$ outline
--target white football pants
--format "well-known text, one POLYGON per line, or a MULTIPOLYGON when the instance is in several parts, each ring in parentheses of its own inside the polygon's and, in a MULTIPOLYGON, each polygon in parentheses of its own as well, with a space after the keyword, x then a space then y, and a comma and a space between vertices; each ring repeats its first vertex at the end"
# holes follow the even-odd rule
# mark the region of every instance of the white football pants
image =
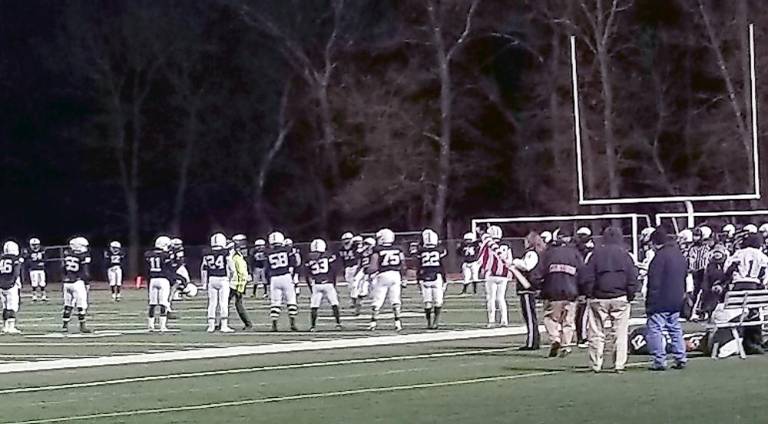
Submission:
POLYGON ((379 311, 388 297, 391 305, 401 305, 401 282, 402 278, 399 271, 386 271, 378 274, 376 277, 371 290, 372 294, 372 305, 375 310, 379 311))
POLYGON ((149 285, 149 305, 159 305, 167 308, 170 304, 169 300, 170 288, 170 283, 168 279, 164 278, 151 278, 149 285))
POLYGON ((0 290, 0 298, 2 305, 2 309, 17 312, 19 307, 19 290, 15 286, 8 289, 4 289, 0 290))
POLYGON ((63 290, 64 306, 86 310, 88 306, 87 299, 87 290, 84 281, 80 280, 73 282, 65 282, 63 285, 63 290))
POLYGON ((321 304, 324 299, 332 306, 338 306, 339 304, 337 292, 333 284, 329 283, 325 283, 323 284, 316 284, 312 286, 312 292, 310 304, 310 308, 319 308, 321 304))
POLYGON ((123 272, 121 266, 112 266, 107 270, 108 279, 110 287, 116 286, 119 287, 122 285, 123 277, 123 272))
POLYGON ((30 270, 30 282, 32 287, 35 288, 39 287, 44 289, 46 286, 46 272, 43 270, 30 270))
POLYGON ((442 307, 444 298, 444 292, 442 275, 437 275, 436 281, 425 281, 421 283, 421 290, 424 303, 437 307, 442 307))
POLYGON ((508 308, 505 296, 507 288, 508 280, 506 277, 490 276, 486 276, 485 283, 486 296, 488 319, 488 323, 492 325, 496 321, 495 317, 497 309, 497 305, 501 316, 501 325, 508 325, 508 308))
POLYGON ((227 277, 220 277, 212 276, 208 278, 208 319, 215 319, 217 310, 221 319, 228 319, 229 294, 230 290, 229 281, 227 277))
POLYGON ((286 305, 297 305, 295 286, 293 282, 293 278, 289 273, 284 275, 276 276, 270 278, 270 307, 281 307, 284 301, 286 305))

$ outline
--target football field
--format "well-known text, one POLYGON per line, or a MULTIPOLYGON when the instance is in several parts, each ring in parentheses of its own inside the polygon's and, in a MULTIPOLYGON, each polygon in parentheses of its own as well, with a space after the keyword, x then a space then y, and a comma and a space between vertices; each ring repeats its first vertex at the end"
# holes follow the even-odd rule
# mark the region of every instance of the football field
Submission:
MULTIPOLYGON (((708 358, 693 358, 687 371, 646 372, 646 357, 630 357, 630 371, 621 375, 606 373, 595 375, 586 368, 586 350, 577 350, 567 359, 546 359, 546 351, 518 352, 522 331, 514 296, 509 296, 512 327, 486 330, 483 297, 448 295, 441 330, 425 331, 417 291, 412 285, 405 292, 405 331, 394 333, 390 319, 380 319, 380 331, 366 332, 367 316, 356 318, 345 311, 343 331, 335 331, 328 310, 323 309, 319 332, 267 332, 267 304, 260 298, 246 301, 252 319, 258 323, 256 331, 209 335, 205 331, 205 294, 174 304, 180 316, 169 323, 173 333, 147 333, 145 291, 126 289, 123 302, 114 304, 105 290, 92 290, 89 323, 95 333, 80 337, 75 328, 67 337, 60 333, 60 303, 55 292, 48 304, 32 304, 26 296, 18 320, 23 336, 0 336, 0 421, 7 423, 268 423, 282 421, 294 423, 612 423, 753 423, 764 422, 761 411, 767 395, 768 360, 763 357, 714 361, 708 358)), ((306 292, 301 299, 300 329, 308 329, 306 292)), ((231 319, 233 328, 240 329, 238 318, 231 319)))

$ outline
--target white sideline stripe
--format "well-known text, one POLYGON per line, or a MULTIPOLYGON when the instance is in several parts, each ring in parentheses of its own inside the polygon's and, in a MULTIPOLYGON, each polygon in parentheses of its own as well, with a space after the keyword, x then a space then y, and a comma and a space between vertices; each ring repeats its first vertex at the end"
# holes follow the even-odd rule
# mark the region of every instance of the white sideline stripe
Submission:
POLYGON ((424 383, 408 385, 369 388, 328 392, 321 392, 297 395, 263 398, 185 406, 137 410, 54 418, 14 422, 8 424, 39 424, 103 418, 156 414, 160 413, 177 412, 212 409, 226 407, 273 403, 296 400, 326 398, 371 393, 393 392, 438 387, 446 387, 521 379, 534 377, 554 375, 564 371, 548 371, 533 373, 488 377, 432 383, 424 383))
POLYGON ((375 358, 355 359, 295 364, 266 366, 225 370, 209 371, 187 373, 137 377, 66 384, 5 389, 0 390, 0 394, 8 394, 51 391, 76 388, 95 387, 140 382, 155 381, 224 375, 241 374, 268 371, 299 369, 343 365, 364 364, 403 361, 410 360, 465 356, 487 353, 508 351, 514 348, 498 348, 440 353, 396 356, 375 358))
MULTIPOLYGON (((89 367, 114 366, 188 360, 243 356, 335 349, 368 347, 417 343, 436 342, 521 335, 527 333, 524 326, 491 329, 450 331, 430 333, 338 339, 329 341, 307 341, 289 344, 273 344, 250 346, 239 346, 144 354, 138 354, 89 358, 31 362, 22 362, 10 364, 0 364, 0 374, 20 372, 30 372, 89 367)), ((630 325, 645 324, 645 318, 630 319, 630 325)))

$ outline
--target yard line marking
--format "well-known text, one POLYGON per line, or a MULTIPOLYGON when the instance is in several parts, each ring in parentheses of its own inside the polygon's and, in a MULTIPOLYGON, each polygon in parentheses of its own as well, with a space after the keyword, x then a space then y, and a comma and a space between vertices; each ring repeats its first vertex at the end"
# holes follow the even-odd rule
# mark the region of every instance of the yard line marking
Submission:
POLYGON ((95 387, 124 384, 137 382, 158 381, 177 379, 250 373, 269 371, 299 369, 344 365, 392 362, 420 359, 428 359, 449 357, 468 356, 485 353, 500 352, 514 349, 506 346, 506 348, 499 348, 426 354, 394 356, 386 357, 340 360, 281 365, 264 366, 247 368, 162 375, 126 378, 118 379, 44 386, 26 387, 0 390, 0 394, 8 394, 53 391, 76 388, 95 387))
MULTIPOLYGON (((337 339, 329 341, 307 341, 295 343, 277 343, 262 345, 247 345, 218 348, 205 348, 201 349, 147 354, 143 353, 119 356, 108 356, 70 360, 65 359, 52 361, 24 362, 9 364, 0 364, 0 374, 19 372, 30 372, 76 368, 141 364, 174 361, 207 359, 229 357, 337 349, 396 345, 420 343, 450 341, 511 336, 525 334, 527 329, 523 326, 490 329, 464 330, 411 334, 337 339)), ((646 322, 644 318, 630 319, 630 326, 646 322)))
POLYGON ((13 422, 7 424, 40 424, 104 418, 109 418, 175 412, 202 410, 227 407, 272 403, 297 400, 327 398, 370 393, 381 393, 440 387, 448 387, 473 384, 513 380, 558 374, 564 371, 557 370, 514 375, 498 376, 430 383, 423 383, 408 385, 368 388, 327 392, 320 392, 297 395, 264 398, 184 406, 126 411, 43 419, 13 422))

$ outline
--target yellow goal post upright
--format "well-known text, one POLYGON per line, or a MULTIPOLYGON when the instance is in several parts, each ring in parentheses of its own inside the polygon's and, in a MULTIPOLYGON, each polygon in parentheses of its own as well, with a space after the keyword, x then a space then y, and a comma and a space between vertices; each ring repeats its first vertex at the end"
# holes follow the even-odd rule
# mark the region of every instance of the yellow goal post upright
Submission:
MULTIPOLYGON (((637 259, 640 247, 639 238, 640 231, 644 228, 653 225, 650 215, 630 213, 615 213, 613 214, 570 215, 536 216, 496 218, 476 218, 471 221, 472 231, 476 233, 480 226, 491 225, 509 225, 524 226, 529 230, 535 230, 539 232, 544 230, 553 231, 565 225, 576 227, 584 226, 588 227, 597 222, 603 221, 607 227, 612 221, 621 220, 629 223, 632 251, 637 259)), ((508 232, 504 231, 506 237, 508 232)), ((523 236, 526 234, 518 234, 523 236)))

